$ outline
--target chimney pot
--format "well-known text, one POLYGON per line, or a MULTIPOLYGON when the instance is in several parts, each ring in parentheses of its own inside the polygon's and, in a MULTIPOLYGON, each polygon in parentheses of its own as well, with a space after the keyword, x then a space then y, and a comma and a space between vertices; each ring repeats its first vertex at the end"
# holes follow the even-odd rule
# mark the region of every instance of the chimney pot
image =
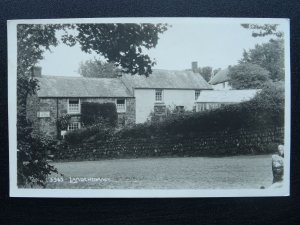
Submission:
POLYGON ((199 72, 198 71, 198 63, 199 62, 196 61, 192 62, 192 71, 195 73, 199 72))

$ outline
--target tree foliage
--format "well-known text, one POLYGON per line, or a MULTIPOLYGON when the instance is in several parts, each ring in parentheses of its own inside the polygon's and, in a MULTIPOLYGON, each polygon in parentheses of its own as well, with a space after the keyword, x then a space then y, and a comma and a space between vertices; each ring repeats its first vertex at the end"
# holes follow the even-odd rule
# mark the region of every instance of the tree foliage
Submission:
POLYGON ((31 126, 28 121, 21 120, 18 125, 23 127, 18 129, 18 137, 17 168, 17 184, 22 187, 30 185, 31 186, 37 185, 45 187, 46 183, 46 177, 52 173, 58 173, 57 169, 53 166, 48 163, 48 159, 51 159, 51 155, 49 153, 56 151, 56 141, 48 138, 33 134, 31 126))
POLYGON ((17 67, 17 81, 18 109, 19 109, 18 116, 25 116, 26 106, 26 100, 28 95, 35 93, 37 86, 37 80, 31 77, 32 73, 31 69, 39 60, 43 59, 43 54, 46 50, 50 50, 51 46, 58 46, 58 41, 55 34, 57 29, 64 29, 64 27, 60 25, 50 25, 28 24, 19 24, 17 27, 17 67))
POLYGON ((207 82, 210 80, 213 73, 213 68, 209 66, 207 66, 205 67, 199 68, 199 71, 200 73, 207 82))
POLYGON ((242 63, 240 64, 229 68, 229 72, 228 75, 230 79, 229 80, 229 84, 235 89, 255 89, 262 88, 265 83, 269 81, 269 72, 265 69, 259 66, 259 65, 248 63, 242 63))
POLYGON ((57 29, 64 29, 65 27, 61 25, 50 25, 28 24, 21 24, 17 26, 17 107, 17 134, 18 162, 17 166, 18 176, 18 185, 35 184, 45 186, 46 177, 52 172, 57 172, 55 168, 49 165, 47 161, 48 150, 53 149, 53 141, 40 137, 33 134, 30 122, 26 119, 26 109, 27 97, 35 93, 38 87, 37 80, 33 78, 31 69, 37 62, 43 58, 43 54, 46 50, 50 50, 50 46, 58 46, 58 41, 55 34, 57 29))
POLYGON ((257 24, 241 24, 241 26, 247 29, 253 30, 252 31, 252 36, 255 37, 263 37, 269 35, 273 35, 279 38, 283 37, 283 32, 279 31, 277 31, 278 25, 279 24, 261 24, 263 25, 257 24))
POLYGON ((78 43, 83 51, 89 53, 93 50, 98 54, 103 56, 107 61, 123 68, 123 71, 134 74, 143 74, 148 75, 152 72, 151 68, 155 63, 148 55, 143 53, 143 49, 149 49, 157 46, 159 37, 157 36, 167 30, 167 24, 118 24, 19 24, 17 27, 17 103, 17 147, 19 151, 18 156, 18 184, 22 185, 36 181, 39 185, 44 183, 47 175, 57 171, 47 163, 45 150, 49 143, 49 141, 33 135, 31 126, 26 117, 26 104, 28 96, 34 94, 38 88, 38 83, 36 79, 32 78, 31 68, 37 64, 43 57, 43 53, 58 45, 61 41, 67 45, 72 46, 78 43), (64 32, 59 40, 56 34, 58 30, 64 32), (38 167, 31 165, 36 165, 37 162, 38 167))
POLYGON ((240 61, 242 63, 249 63, 256 64, 269 71, 270 73, 270 78, 274 81, 284 80, 285 75, 284 66, 284 44, 283 39, 279 39, 275 40, 271 39, 268 43, 264 43, 260 45, 256 44, 254 49, 249 49, 251 50, 247 51, 244 50, 243 57, 240 61))
POLYGON ((120 69, 119 69, 112 63, 107 63, 97 59, 93 59, 95 60, 89 60, 80 63, 79 69, 78 71, 81 76, 86 77, 105 78, 113 78, 117 77, 120 73, 120 69))
POLYGON ((59 131, 67 130, 69 122, 70 122, 71 116, 68 114, 64 114, 62 115, 57 119, 56 124, 59 131))
POLYGON ((72 46, 77 43, 81 46, 82 51, 89 53, 93 51, 102 56, 110 63, 112 63, 121 68, 124 73, 141 74, 147 75, 151 74, 152 70, 151 68, 155 63, 148 55, 143 53, 143 50, 156 47, 159 39, 159 35, 168 29, 166 24, 152 24, 148 23, 132 24, 110 23, 112 24, 76 24, 74 28, 78 31, 76 35, 65 35, 63 38, 64 42, 72 46))
POLYGON ((278 82, 271 82, 265 83, 263 87, 261 92, 257 95, 254 98, 251 102, 253 104, 258 108, 263 109, 267 111, 271 111, 271 110, 277 113, 282 112, 284 111, 285 103, 285 93, 284 82, 280 81, 278 82))

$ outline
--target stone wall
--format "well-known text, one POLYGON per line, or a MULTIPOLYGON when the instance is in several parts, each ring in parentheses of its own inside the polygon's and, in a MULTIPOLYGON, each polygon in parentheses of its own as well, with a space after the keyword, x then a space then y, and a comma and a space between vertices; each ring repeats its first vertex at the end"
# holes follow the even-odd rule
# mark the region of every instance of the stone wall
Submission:
POLYGON ((88 143, 77 145, 64 145, 60 146, 58 151, 53 153, 56 161, 63 160, 71 161, 78 160, 93 160, 109 158, 125 158, 148 157, 155 157, 178 156, 182 157, 189 156, 225 156, 247 154, 261 154, 272 153, 277 150, 278 144, 282 144, 284 139, 284 128, 273 128, 275 129, 253 130, 243 130, 231 132, 221 132, 205 134, 200 134, 196 137, 191 138, 181 137, 170 137, 148 138, 134 138, 120 139, 116 138, 106 141, 100 141, 96 143, 88 143))
MULTIPOLYGON (((27 117, 33 124, 33 128, 35 133, 41 134, 52 137, 56 138, 58 133, 56 122, 58 117, 68 113, 68 98, 39 98, 35 95, 33 95, 28 97, 27 102, 27 117), (37 115, 39 111, 50 112, 50 117, 43 117, 39 118, 37 115)), ((135 123, 135 98, 126 98, 126 113, 118 113, 118 118, 120 121, 124 121, 124 125, 129 125, 135 123)), ((115 103, 117 98, 80 98, 80 102, 86 102, 109 103, 115 103)), ((71 122, 80 121, 80 114, 72 114, 71 122)))
POLYGON ((57 133, 57 128, 56 124, 57 116, 57 109, 58 99, 52 98, 39 98, 35 95, 34 95, 27 97, 27 118, 32 122, 32 126, 35 134, 42 134, 46 136, 56 137, 57 133), (38 112, 50 112, 49 117, 38 117, 38 112))

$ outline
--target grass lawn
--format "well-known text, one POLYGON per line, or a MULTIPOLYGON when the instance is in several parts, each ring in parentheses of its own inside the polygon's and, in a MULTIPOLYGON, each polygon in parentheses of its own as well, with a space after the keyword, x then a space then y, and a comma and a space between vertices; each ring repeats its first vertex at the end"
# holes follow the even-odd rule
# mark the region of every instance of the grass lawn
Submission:
POLYGON ((245 156, 223 157, 212 158, 208 157, 170 158, 150 158, 128 159, 118 159, 93 161, 53 163, 60 173, 64 174, 63 178, 54 174, 48 179, 47 188, 87 188, 110 189, 217 189, 252 188, 257 189, 262 186, 269 187, 272 183, 271 155, 257 155, 255 156, 245 156))

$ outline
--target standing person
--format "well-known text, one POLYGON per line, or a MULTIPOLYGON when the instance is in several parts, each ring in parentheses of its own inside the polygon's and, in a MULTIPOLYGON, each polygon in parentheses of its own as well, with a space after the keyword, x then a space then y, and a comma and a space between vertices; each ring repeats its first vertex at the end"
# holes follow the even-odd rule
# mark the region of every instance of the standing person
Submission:
POLYGON ((273 180, 273 184, 276 183, 281 182, 283 181, 284 169, 284 145, 279 145, 278 148, 278 153, 273 155, 272 156, 272 164, 273 180))

